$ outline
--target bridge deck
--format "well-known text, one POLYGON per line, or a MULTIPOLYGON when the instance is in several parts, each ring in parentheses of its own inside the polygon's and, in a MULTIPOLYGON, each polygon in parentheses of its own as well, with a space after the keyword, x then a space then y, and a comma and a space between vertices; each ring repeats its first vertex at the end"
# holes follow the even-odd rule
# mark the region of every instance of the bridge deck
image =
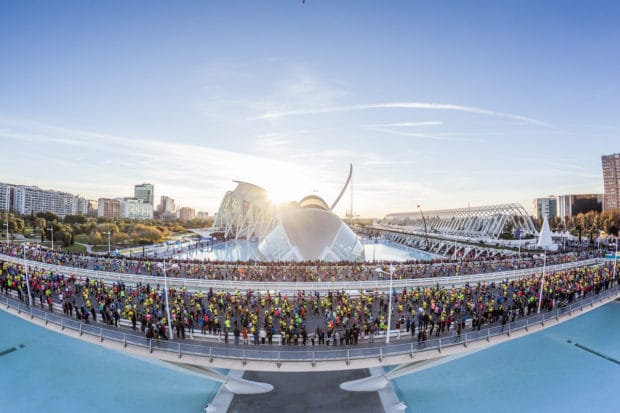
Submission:
POLYGON ((17 315, 28 321, 79 339, 132 354, 169 361, 182 359, 184 363, 202 366, 258 371, 272 371, 293 372, 350 370, 407 363, 413 361, 426 360, 483 348, 539 331, 599 307, 619 297, 620 290, 617 285, 596 295, 591 295, 563 308, 517 320, 504 326, 493 326, 476 331, 468 331, 457 341, 453 335, 427 341, 423 347, 409 339, 395 340, 394 344, 386 345, 379 343, 350 346, 344 348, 320 347, 310 348, 282 346, 254 346, 227 344, 207 344, 189 340, 183 342, 174 340, 157 342, 132 333, 128 330, 99 325, 85 324, 56 313, 49 313, 39 308, 30 308, 25 304, 13 298, 0 295, 0 309, 17 315))

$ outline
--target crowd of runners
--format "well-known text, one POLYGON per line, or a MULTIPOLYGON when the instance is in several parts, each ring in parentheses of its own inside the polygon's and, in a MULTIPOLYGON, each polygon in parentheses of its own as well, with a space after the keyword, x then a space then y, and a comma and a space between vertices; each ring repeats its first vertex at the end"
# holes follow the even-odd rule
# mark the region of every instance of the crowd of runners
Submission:
MULTIPOLYGON (((65 315, 90 323, 104 323, 115 326, 126 325, 150 338, 163 340, 174 337, 181 339, 198 336, 216 336, 228 343, 272 344, 277 336, 277 343, 285 345, 331 346, 354 345, 363 340, 370 342, 388 329, 388 295, 386 291, 333 291, 326 293, 304 291, 288 294, 273 291, 225 290, 190 291, 173 287, 164 292, 163 283, 126 285, 121 282, 107 284, 104 278, 82 278, 73 274, 71 267, 61 271, 47 271, 30 262, 26 270, 22 265, 0 260, 0 290, 27 302, 26 271, 34 304, 51 311, 61 307, 65 315), (168 331, 167 298, 173 332, 168 331)), ((429 337, 449 334, 458 339, 464 329, 509 322, 538 310, 541 272, 532 275, 510 281, 470 284, 459 287, 428 286, 394 291, 390 329, 407 334, 421 344, 429 337)), ((541 304, 543 311, 548 311, 590 294, 595 294, 610 287, 617 278, 613 264, 609 263, 546 273, 541 304)), ((137 273, 156 263, 147 261, 66 254, 30 248, 27 253, 27 259, 82 268, 103 267, 108 270, 140 268, 137 273)), ((187 263, 184 272, 196 267, 208 278, 213 272, 226 279, 246 266, 239 264, 208 264, 187 263)), ((394 278, 408 278, 438 265, 443 266, 448 263, 399 264, 394 278)), ((309 265, 286 265, 260 265, 261 270, 271 274, 266 277, 280 279, 292 271, 307 271, 309 265)), ((372 275, 366 265, 350 264, 316 267, 325 269, 323 275, 340 270, 350 275, 356 267, 364 274, 372 275)), ((516 267, 536 265, 536 259, 525 261, 500 260, 494 265, 516 267)), ((547 258, 547 263, 574 260, 575 256, 564 254, 547 258)), ((471 262, 471 268, 493 268, 486 264, 471 262)), ((15 247, 4 254, 19 256, 19 249, 15 247)))
MULTIPOLYGON (((260 281, 264 282, 277 281, 308 282, 364 281, 383 279, 384 275, 375 271, 378 263, 352 262, 329 263, 321 262, 284 263, 276 262, 221 262, 205 260, 190 260, 166 259, 165 264, 168 277, 237 281, 260 281)), ((163 275, 164 259, 159 259, 72 253, 55 251, 35 246, 8 245, 1 248, 3 254, 22 257, 25 251, 26 259, 41 262, 78 268, 138 275, 163 275)), ((455 261, 444 259, 405 262, 396 264, 396 276, 400 279, 443 277, 543 267, 543 257, 531 254, 525 254, 519 257, 514 255, 490 258, 466 259, 455 261)), ((547 254, 546 265, 552 265, 603 256, 604 252, 594 250, 586 250, 547 254)))

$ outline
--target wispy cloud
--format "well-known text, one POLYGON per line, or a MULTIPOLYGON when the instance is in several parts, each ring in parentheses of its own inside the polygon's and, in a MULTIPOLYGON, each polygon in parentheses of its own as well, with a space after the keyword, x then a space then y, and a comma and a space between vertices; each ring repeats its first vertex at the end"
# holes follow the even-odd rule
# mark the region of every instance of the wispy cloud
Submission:
POLYGON ((63 138, 55 138, 42 134, 38 134, 15 132, 10 130, 4 129, 0 129, 0 139, 7 139, 21 141, 41 143, 49 142, 50 143, 55 143, 73 145, 78 145, 82 143, 78 140, 63 138))
POLYGON ((531 124, 548 127, 554 127, 550 124, 540 120, 520 115, 490 110, 482 108, 452 104, 421 102, 386 102, 388 103, 364 104, 358 105, 336 106, 320 108, 296 110, 265 113, 250 119, 257 120, 276 119, 293 116, 298 116, 352 111, 379 109, 409 109, 436 110, 455 111, 492 116, 516 120, 531 124))
POLYGON ((418 162, 411 160, 379 160, 368 160, 370 161, 366 161, 362 162, 362 165, 370 165, 368 166, 377 165, 401 165, 414 164, 418 162))
POLYGON ((425 121, 421 122, 407 122, 393 123, 375 124, 371 124, 363 125, 361 126, 374 127, 408 127, 431 126, 436 126, 443 125, 443 122, 437 121, 425 121))
MULTIPOLYGON (((55 156, 64 161, 74 154, 82 152, 88 155, 88 168, 84 168, 82 173, 71 179, 76 182, 83 182, 73 188, 79 188, 83 195, 95 198, 106 195, 123 196, 130 192, 136 182, 147 180, 157 183, 158 193, 171 195, 182 203, 190 202, 197 207, 206 206, 210 209, 218 205, 225 191, 234 188, 233 179, 250 181, 269 189, 289 185, 291 189, 297 184, 309 184, 312 169, 295 161, 226 150, 174 140, 158 141, 128 136, 115 135, 20 120, 9 120, 0 117, 0 126, 12 124, 10 128, 0 128, 0 139, 37 143, 39 152, 46 151, 53 160, 55 156), (109 193, 121 187, 126 187, 123 193, 109 193), (191 185, 184 187, 180 183, 191 181, 191 185), (123 170, 122 176, 114 175, 119 169, 123 170), (18 128, 21 132, 11 132, 18 128)), ((62 178, 58 177, 51 179, 36 170, 36 164, 30 172, 41 177, 36 180, 42 185, 54 188, 62 178)), ((19 173, 8 177, 18 183, 31 184, 19 178, 19 173)), ((62 188, 71 192, 76 189, 62 188)))
POLYGON ((406 132, 401 130, 397 130, 385 127, 380 127, 368 126, 366 128, 374 131, 396 135, 425 139, 438 140, 449 140, 449 138, 439 136, 435 135, 422 134, 410 132, 406 132))

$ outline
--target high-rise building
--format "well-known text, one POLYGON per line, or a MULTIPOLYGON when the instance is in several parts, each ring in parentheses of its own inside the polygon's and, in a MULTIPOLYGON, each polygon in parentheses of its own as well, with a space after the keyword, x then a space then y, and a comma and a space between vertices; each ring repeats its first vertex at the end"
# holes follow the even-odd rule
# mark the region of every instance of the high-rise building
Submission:
POLYGON ((167 196, 161 196, 160 201, 160 203, 157 209, 157 211, 161 214, 165 213, 166 214, 172 214, 176 212, 175 200, 174 199, 167 196))
POLYGON ((77 210, 77 197, 71 194, 63 192, 51 190, 44 190, 34 186, 20 186, 14 187, 13 211, 23 215, 29 215, 33 213, 44 212, 50 212, 61 217, 75 214, 77 210))
POLYGON ((0 183, 0 211, 8 212, 13 209, 14 185, 4 183, 0 183))
POLYGON ((195 219, 196 215, 195 210, 194 208, 186 207, 180 207, 178 211, 178 218, 182 221, 187 221, 195 219))
POLYGON ((120 201, 116 199, 103 198, 99 198, 97 211, 99 217, 112 218, 120 218, 121 212, 121 208, 120 201))
POLYGON ((134 190, 134 198, 142 200, 144 204, 150 204, 152 210, 154 206, 154 185, 149 183, 142 183, 144 184, 135 185, 134 190))
POLYGON ((566 195, 558 196, 558 216, 563 219, 566 217, 570 217, 578 215, 580 213, 586 213, 590 211, 601 212, 602 208, 603 194, 574 194, 570 195, 566 195))
POLYGON ((542 219, 545 215, 549 218, 557 216, 557 201, 554 195, 550 195, 549 197, 543 198, 536 198, 534 201, 534 218, 542 219))
POLYGON ((608 155, 602 155, 603 182, 604 186, 603 210, 607 210, 616 208, 620 208, 620 153, 608 155))
POLYGON ((97 216, 98 206, 98 201, 94 200, 89 200, 88 203, 88 210, 87 214, 90 216, 97 216))
POLYGON ((88 215, 90 201, 84 198, 77 196, 76 199, 76 209, 75 214, 78 215, 88 215))

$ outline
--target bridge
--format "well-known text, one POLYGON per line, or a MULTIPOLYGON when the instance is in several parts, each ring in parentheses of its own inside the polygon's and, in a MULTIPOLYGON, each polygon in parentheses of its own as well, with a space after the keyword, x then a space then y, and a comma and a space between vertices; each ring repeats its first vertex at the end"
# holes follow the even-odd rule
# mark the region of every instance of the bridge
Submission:
MULTIPOLYGON (((453 331, 449 335, 430 339, 420 344, 394 330, 389 331, 393 344, 374 343, 364 340, 359 345, 344 347, 309 347, 300 346, 236 345, 221 342, 220 337, 209 340, 199 339, 184 341, 147 339, 132 330, 85 323, 63 315, 60 306, 56 304, 56 312, 51 313, 41 308, 31 307, 11 296, 0 296, 0 308, 41 326, 97 345, 140 356, 159 359, 213 376, 213 368, 221 368, 260 371, 302 372, 313 371, 332 371, 369 368, 393 365, 402 366, 390 372, 390 378, 398 374, 407 374, 439 360, 457 357, 542 330, 604 305, 620 296, 618 285, 613 285, 609 288, 578 300, 564 307, 522 318, 510 323, 464 332, 458 338, 453 331)), ((386 283, 372 281, 340 283, 273 283, 235 282, 228 286, 221 281, 182 279, 173 279, 171 283, 198 290, 217 285, 218 288, 251 288, 256 291, 261 288, 291 290, 307 289, 334 290, 344 289, 352 292, 362 289, 385 289, 386 283)), ((468 282, 514 279, 538 273, 539 267, 525 270, 454 277, 394 281, 395 288, 423 285, 461 285, 468 282)), ((161 277, 133 276, 52 265, 1 255, 2 260, 50 270, 69 272, 81 277, 88 276, 102 278, 108 283, 121 280, 127 283, 150 282, 161 282, 161 277)), ((603 258, 549 266, 548 271, 603 264, 603 258)), ((380 385, 383 379, 349 385, 349 389, 368 388, 380 385)), ((259 386, 254 391, 267 389, 259 386)), ((383 341, 379 335, 376 341, 383 341)))
POLYGON ((463 208, 439 210, 428 210, 424 214, 421 210, 401 213, 392 213, 385 216, 382 223, 391 227, 400 228, 411 231, 437 232, 446 235, 463 236, 469 238, 487 238, 498 239, 509 224, 515 228, 519 227, 524 234, 538 235, 532 220, 525 209, 519 204, 514 203, 510 204, 491 205, 463 208))

